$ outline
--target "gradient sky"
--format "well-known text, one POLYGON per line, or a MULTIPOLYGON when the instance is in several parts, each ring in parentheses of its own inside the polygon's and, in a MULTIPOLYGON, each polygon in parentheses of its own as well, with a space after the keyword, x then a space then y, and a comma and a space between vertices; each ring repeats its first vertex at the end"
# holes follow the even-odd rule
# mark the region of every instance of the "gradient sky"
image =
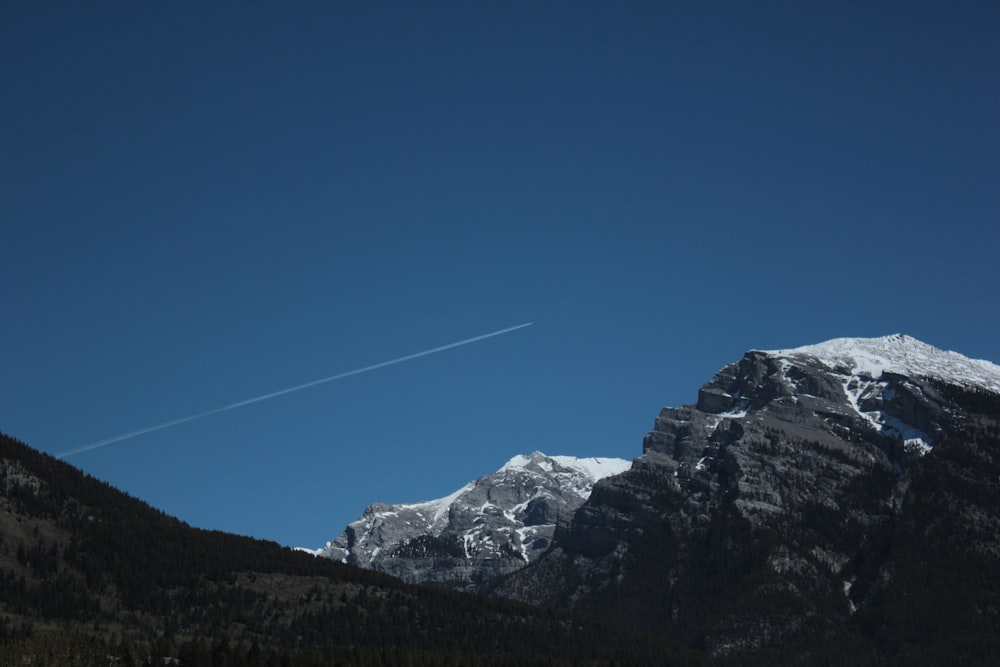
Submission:
POLYGON ((993 2, 351 2, 5 3, 0 8, 0 430, 51 454, 528 321, 525 329, 267 400, 75 455, 68 462, 196 526, 248 534, 295 546, 320 547, 373 501, 403 502, 442 496, 522 452, 634 458, 660 407, 694 402, 698 386, 749 348, 791 348, 836 337, 904 333, 972 357, 1000 361, 1000 4, 993 2))

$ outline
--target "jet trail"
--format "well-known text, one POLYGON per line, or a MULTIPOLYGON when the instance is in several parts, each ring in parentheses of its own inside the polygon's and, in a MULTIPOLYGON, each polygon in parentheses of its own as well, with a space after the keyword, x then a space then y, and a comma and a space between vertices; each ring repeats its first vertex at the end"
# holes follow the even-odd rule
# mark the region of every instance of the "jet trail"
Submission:
POLYGON ((57 460, 143 435, 231 410, 322 384, 383 368, 477 342, 512 332, 533 325, 532 321, 444 345, 342 373, 241 401, 203 412, 123 434, 56 454, 57 460))

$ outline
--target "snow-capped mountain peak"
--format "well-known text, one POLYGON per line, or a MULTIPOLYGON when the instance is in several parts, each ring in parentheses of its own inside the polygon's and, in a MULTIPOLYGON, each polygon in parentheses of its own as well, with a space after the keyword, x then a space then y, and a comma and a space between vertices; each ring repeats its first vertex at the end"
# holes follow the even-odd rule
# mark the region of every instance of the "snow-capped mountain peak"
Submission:
POLYGON ((991 362, 971 359, 955 352, 942 350, 904 334, 896 334, 877 338, 838 338, 798 348, 750 352, 740 367, 753 368, 758 358, 773 360, 766 371, 737 370, 736 387, 715 385, 715 390, 706 391, 707 396, 732 400, 734 393, 740 397, 725 415, 749 407, 753 410, 763 407, 741 397, 747 392, 787 402, 810 405, 827 420, 838 421, 842 407, 889 441, 898 441, 908 456, 922 456, 931 450, 942 428, 940 419, 931 419, 929 410, 915 407, 925 401, 924 393, 929 388, 917 386, 927 380, 1000 393, 1000 367, 991 362), (768 381, 761 374, 773 373, 768 381), (763 394, 760 387, 769 387, 763 394))
POLYGON ((956 352, 942 350, 904 334, 895 334, 877 338, 838 338, 817 344, 790 349, 766 351, 765 353, 774 357, 790 359, 810 357, 833 369, 852 375, 865 375, 871 378, 879 378, 883 372, 919 377, 935 377, 956 384, 979 387, 1000 393, 1000 366, 988 361, 971 359, 956 352))
MULTIPOLYGON (((957 620, 950 626, 984 628, 982 636, 999 636, 995 607, 967 603, 996 595, 989 578, 1000 569, 1000 524, 996 492, 1000 471, 1000 368, 899 335, 873 339, 843 338, 801 348, 768 352, 755 350, 724 366, 699 390, 696 404, 662 408, 643 441, 643 454, 629 471, 602 481, 570 522, 556 532, 553 547, 530 565, 491 585, 489 591, 530 603, 567 607, 603 620, 610 614, 655 632, 692 627, 713 656, 734 662, 764 662, 805 641, 803 614, 825 619, 815 639, 840 649, 848 635, 828 634, 831 627, 900 627, 899 617, 957 620), (725 584, 705 587, 723 564, 725 584)), ((900 662, 927 654, 912 645, 900 662)), ((860 662, 891 662, 875 655, 860 662)))
POLYGON ((569 456, 549 456, 537 451, 528 456, 518 455, 511 459, 496 472, 501 473, 509 470, 530 469, 536 469, 550 472, 559 468, 563 468, 581 473, 595 482, 600 479, 622 472, 630 467, 631 462, 622 459, 612 458, 580 458, 569 456))
POLYGON ((537 451, 529 455, 516 455, 497 471, 469 483, 447 496, 435 500, 391 505, 376 503, 371 505, 333 541, 315 554, 390 573, 405 579, 464 588, 522 566, 542 553, 550 542, 558 519, 569 516, 588 498, 595 482, 627 470, 632 462, 613 458, 578 458, 567 456, 549 456, 537 451))

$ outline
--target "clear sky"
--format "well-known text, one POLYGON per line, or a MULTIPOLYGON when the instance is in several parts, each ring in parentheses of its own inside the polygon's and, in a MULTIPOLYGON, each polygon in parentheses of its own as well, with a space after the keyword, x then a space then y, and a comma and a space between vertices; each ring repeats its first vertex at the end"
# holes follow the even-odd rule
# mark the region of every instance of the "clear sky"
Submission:
POLYGON ((51 454, 526 322, 534 326, 255 403, 71 456, 67 461, 190 523, 315 548, 334 537, 370 503, 438 498, 522 452, 634 458, 660 407, 694 402, 698 386, 750 348, 787 348, 837 337, 904 333, 969 356, 1000 361, 1000 2, 953 2, 4 2, 0 16, 0 429, 51 454))

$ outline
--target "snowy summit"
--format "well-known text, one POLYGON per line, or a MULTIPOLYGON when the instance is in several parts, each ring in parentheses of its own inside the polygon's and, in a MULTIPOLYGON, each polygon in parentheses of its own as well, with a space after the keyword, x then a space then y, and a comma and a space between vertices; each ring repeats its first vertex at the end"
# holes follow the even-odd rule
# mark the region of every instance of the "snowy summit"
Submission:
POLYGON ((1000 366, 988 361, 971 359, 956 352, 942 350, 904 334, 896 334, 877 338, 839 338, 816 344, 791 349, 764 351, 771 356, 790 359, 802 357, 813 358, 834 370, 838 370, 850 375, 865 375, 876 380, 885 371, 898 374, 919 377, 934 377, 958 384, 983 388, 995 392, 1000 392, 1000 366))
POLYGON ((595 483, 604 478, 628 470, 632 462, 613 458, 577 458, 569 456, 549 456, 538 451, 513 457, 497 471, 469 483, 447 496, 434 500, 403 504, 372 504, 334 540, 314 554, 390 573, 407 580, 463 588, 518 568, 531 561, 548 547, 559 519, 567 519, 587 500, 595 483))

